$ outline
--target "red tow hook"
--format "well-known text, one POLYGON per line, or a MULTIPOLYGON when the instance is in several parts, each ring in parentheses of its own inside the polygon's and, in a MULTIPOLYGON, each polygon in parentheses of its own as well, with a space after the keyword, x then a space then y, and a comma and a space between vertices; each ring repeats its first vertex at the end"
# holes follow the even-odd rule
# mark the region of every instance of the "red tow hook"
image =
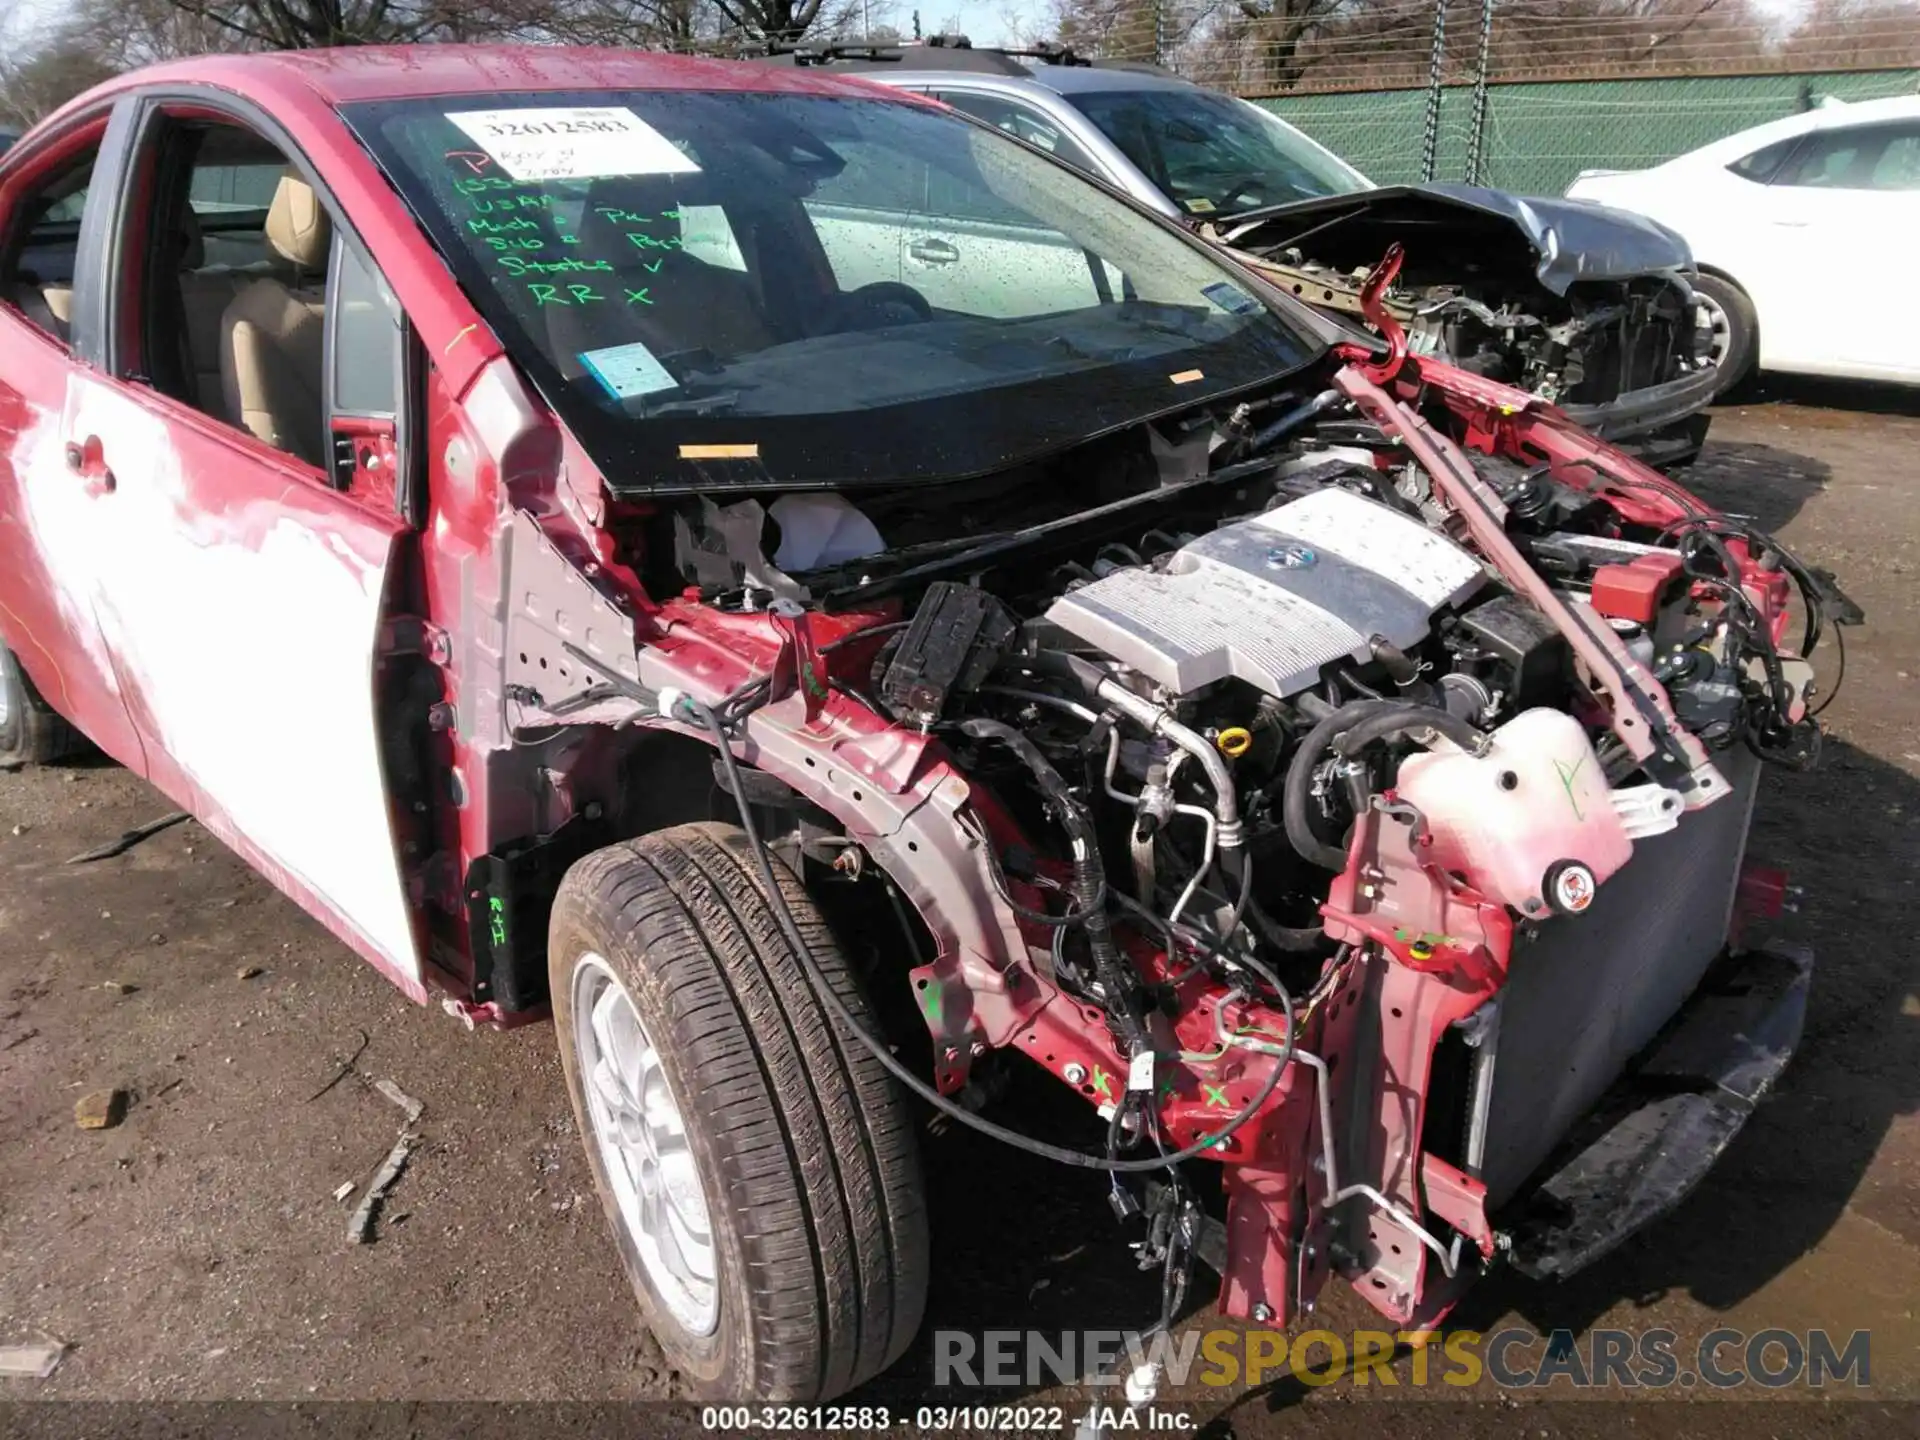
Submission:
POLYGON ((1372 352, 1353 345, 1342 347, 1342 353, 1366 376, 1376 384, 1387 387, 1404 369, 1409 358, 1409 344, 1404 330, 1385 304, 1384 295, 1400 272, 1405 252, 1400 242, 1394 242, 1361 284, 1360 301, 1363 316, 1384 338, 1388 352, 1384 359, 1376 359, 1372 352))

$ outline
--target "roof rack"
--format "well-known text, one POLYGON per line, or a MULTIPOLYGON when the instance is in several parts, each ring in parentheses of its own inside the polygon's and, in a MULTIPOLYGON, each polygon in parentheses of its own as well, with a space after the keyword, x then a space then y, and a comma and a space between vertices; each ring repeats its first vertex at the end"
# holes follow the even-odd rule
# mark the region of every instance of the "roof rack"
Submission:
POLYGON ((917 70, 945 70, 1018 76, 1030 74, 1030 67, 1021 61, 1037 61, 1046 65, 1087 66, 1097 63, 1067 47, 1048 43, 1015 49, 975 47, 965 34, 939 34, 918 42, 886 41, 769 42, 753 52, 740 54, 742 59, 804 67, 831 67, 846 70, 898 67, 917 70))

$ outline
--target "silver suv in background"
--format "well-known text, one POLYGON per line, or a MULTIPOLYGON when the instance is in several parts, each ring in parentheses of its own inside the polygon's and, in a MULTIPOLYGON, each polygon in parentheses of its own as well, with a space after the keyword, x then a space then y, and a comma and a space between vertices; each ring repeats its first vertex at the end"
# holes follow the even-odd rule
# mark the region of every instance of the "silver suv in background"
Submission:
MULTIPOLYGON (((1318 307, 1358 324, 1360 279, 1398 239, 1407 262, 1387 301, 1415 348, 1557 403, 1583 425, 1661 464, 1690 459, 1704 437, 1714 379, 1691 286, 1692 260, 1684 239, 1644 217, 1584 202, 1522 197, 1464 185, 1381 186, 1268 110, 1141 64, 1088 61, 1059 48, 1019 51, 979 49, 954 36, 921 45, 826 45, 760 57, 763 62, 830 69, 927 95, 1012 135, 1227 246, 1270 281, 1318 307)), ((915 217, 897 277, 942 307, 942 294, 965 295, 1019 255, 1050 309, 1061 285, 1097 290, 1099 282, 1078 255, 1051 255, 1027 245, 984 189, 920 183, 902 156, 901 206, 915 217)))

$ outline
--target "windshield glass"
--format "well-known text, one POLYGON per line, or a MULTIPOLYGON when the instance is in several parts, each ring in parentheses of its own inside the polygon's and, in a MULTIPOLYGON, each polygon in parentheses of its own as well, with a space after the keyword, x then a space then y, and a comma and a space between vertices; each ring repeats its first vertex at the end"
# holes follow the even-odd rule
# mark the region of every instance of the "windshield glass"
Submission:
POLYGON ((1068 97, 1182 211, 1192 216, 1230 215, 1255 209, 1373 188, 1365 178, 1333 154, 1267 112, 1243 100, 1199 89, 1108 90, 1068 97))
POLYGON ((640 92, 408 100, 347 109, 347 118, 393 179, 480 310, 619 490, 769 487, 968 475, 1004 466, 1142 419, 1271 381, 1316 355, 1319 343, 1257 298, 1247 279, 1204 247, 992 130, 916 102, 783 94, 640 92))

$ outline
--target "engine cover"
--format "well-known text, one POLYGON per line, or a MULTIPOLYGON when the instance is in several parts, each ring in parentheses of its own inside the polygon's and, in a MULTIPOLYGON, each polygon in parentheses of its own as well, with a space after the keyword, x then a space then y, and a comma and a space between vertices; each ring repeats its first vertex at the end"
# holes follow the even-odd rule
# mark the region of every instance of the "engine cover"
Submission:
POLYGON ((1468 596, 1486 577, 1479 561, 1457 544, 1393 509, 1335 486, 1220 528, 1178 550, 1163 569, 1122 569, 1066 594, 1049 608, 1048 620, 1177 694, 1232 677, 1281 698, 1316 684, 1326 664, 1345 658, 1365 660, 1377 636, 1405 650, 1426 637, 1433 612, 1468 596))

